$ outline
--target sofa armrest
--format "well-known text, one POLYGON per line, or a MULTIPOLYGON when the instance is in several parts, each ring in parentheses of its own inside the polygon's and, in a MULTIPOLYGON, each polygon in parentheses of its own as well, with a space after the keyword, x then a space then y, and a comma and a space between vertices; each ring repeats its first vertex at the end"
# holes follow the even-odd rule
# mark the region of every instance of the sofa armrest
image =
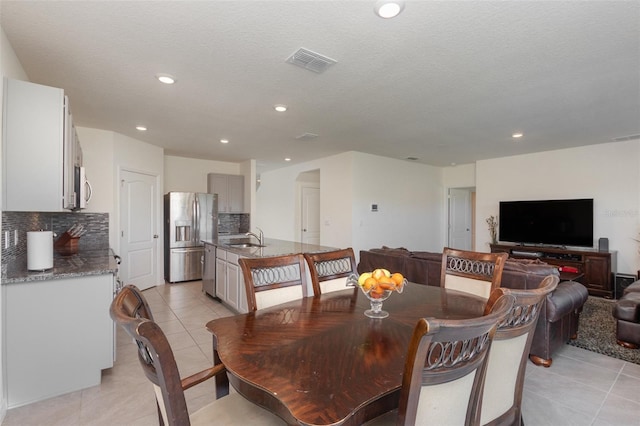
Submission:
POLYGON ((566 315, 574 311, 580 311, 587 300, 588 296, 588 291, 584 285, 580 283, 572 281, 565 281, 558 284, 557 289, 547 296, 546 311, 546 320, 549 322, 554 322, 559 320, 566 315))

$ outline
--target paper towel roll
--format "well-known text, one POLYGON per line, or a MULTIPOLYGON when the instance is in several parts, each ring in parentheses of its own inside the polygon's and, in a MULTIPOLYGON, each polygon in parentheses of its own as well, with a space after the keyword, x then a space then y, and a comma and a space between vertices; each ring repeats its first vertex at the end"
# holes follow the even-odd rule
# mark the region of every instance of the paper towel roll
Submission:
POLYGON ((27 232, 27 270, 40 271, 52 268, 53 266, 53 235, 52 231, 34 231, 30 232, 27 232))

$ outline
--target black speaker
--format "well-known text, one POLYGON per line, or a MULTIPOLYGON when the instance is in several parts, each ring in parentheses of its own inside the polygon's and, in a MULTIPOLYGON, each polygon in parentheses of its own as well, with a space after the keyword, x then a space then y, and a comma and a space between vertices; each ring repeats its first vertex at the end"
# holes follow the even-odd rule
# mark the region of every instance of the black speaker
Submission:
POLYGON ((609 250, 609 242, 608 238, 603 237, 598 239, 598 251, 603 252, 608 252, 609 250))
POLYGON ((633 275, 623 274, 616 274, 615 279, 615 299, 619 299, 622 297, 624 290, 631 284, 635 282, 637 278, 633 275))

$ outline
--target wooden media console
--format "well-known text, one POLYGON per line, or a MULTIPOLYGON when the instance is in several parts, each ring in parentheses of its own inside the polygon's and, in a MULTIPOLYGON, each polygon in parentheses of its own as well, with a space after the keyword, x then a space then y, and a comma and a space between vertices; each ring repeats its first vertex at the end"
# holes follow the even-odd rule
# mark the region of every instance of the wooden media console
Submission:
POLYGON ((576 272, 560 272, 561 280, 572 280, 580 282, 587 287, 590 295, 608 298, 614 298, 614 286, 617 264, 616 251, 609 251, 603 252, 588 248, 567 248, 540 246, 531 246, 512 244, 491 244, 491 253, 507 252, 510 257, 522 259, 538 259, 548 264, 570 269, 575 268, 576 272))

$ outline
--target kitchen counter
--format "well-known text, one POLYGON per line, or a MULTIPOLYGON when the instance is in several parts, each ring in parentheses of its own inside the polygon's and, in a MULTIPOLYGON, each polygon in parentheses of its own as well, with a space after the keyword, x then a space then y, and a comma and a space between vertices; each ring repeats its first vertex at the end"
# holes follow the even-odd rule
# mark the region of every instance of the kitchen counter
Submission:
POLYGON ((266 247, 252 247, 244 248, 231 246, 232 243, 258 243, 257 239, 244 236, 240 238, 219 238, 216 240, 203 240, 204 244, 209 244, 220 248, 243 257, 272 257, 290 254, 331 251, 337 249, 333 247, 324 246, 312 244, 306 244, 298 242, 268 238, 265 238, 263 244, 266 247))
POLYGON ((26 255, 11 261, 2 267, 2 284, 10 284, 37 281, 79 277, 95 275, 112 274, 116 274, 118 267, 113 250, 109 249, 103 249, 99 250, 85 250, 73 255, 60 255, 54 251, 54 268, 43 272, 39 271, 28 271, 26 255))
MULTIPOLYGON (((245 314, 248 310, 246 291, 243 274, 239 261, 243 258, 260 258, 294 254, 331 251, 336 249, 332 247, 269 238, 265 238, 263 242, 264 247, 235 247, 231 244, 241 244, 246 243, 259 244, 256 238, 244 235, 232 237, 223 236, 215 240, 205 241, 205 252, 203 281, 203 291, 220 301, 233 311, 245 314)), ((309 277, 307 280, 307 287, 304 291, 308 294, 312 294, 313 290, 309 277)))

